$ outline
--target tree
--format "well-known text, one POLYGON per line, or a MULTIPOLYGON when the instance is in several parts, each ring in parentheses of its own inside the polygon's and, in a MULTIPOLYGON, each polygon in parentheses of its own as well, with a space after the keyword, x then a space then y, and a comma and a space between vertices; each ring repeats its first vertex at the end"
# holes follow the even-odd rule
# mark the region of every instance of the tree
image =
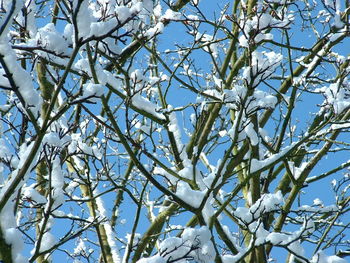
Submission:
POLYGON ((350 1, 267 0, 215 1, 182 0, 172 1, 144 0, 26 0, 5 0, 1 2, 0 43, 0 86, 1 90, 0 169, 2 177, 0 196, 0 258, 4 262, 120 262, 156 263, 171 262, 234 262, 255 263, 277 261, 294 262, 345 262, 350 253, 349 224, 349 151, 350 103, 349 61, 348 52, 350 1))

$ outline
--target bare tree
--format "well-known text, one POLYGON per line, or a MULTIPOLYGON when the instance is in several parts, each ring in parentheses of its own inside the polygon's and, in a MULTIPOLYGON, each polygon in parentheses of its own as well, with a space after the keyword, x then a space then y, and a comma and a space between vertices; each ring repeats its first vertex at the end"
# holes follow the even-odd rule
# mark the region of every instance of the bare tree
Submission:
POLYGON ((2 0, 0 8, 0 167, 1 179, 0 202, 0 259, 4 262, 102 262, 106 263, 239 262, 249 263, 278 262, 343 263, 350 254, 349 155, 350 102, 349 61, 348 55, 350 0, 236 0, 232 1, 186 0, 2 0))

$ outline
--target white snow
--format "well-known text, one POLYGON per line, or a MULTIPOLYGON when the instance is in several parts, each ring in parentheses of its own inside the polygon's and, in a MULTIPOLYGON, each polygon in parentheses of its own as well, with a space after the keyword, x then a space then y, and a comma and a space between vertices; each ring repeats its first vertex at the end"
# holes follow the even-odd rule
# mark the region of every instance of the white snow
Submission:
POLYGON ((265 194, 260 197, 250 208, 244 207, 237 207, 236 209, 233 213, 235 217, 236 217, 242 222, 246 224, 256 223, 256 220, 260 218, 263 214, 278 209, 284 202, 282 194, 279 190, 278 192, 274 193, 265 194))
POLYGON ((146 79, 143 72, 139 69, 138 69, 134 70, 134 71, 130 73, 130 80, 135 84, 140 83, 142 84, 145 80, 146 82, 146 79))
MULTIPOLYGON (((81 2, 79 10, 78 9, 77 19, 78 37, 83 39, 89 36, 90 34, 90 27, 91 23, 95 20, 93 16, 93 13, 89 5, 89 1, 85 1, 81 2)), ((76 5, 79 3, 75 3, 76 5)))
MULTIPOLYGON (((116 242, 115 243, 116 238, 115 234, 109 222, 110 221, 104 221, 102 224, 105 230, 109 247, 110 247, 113 260, 114 263, 120 263, 121 259, 119 254, 118 249, 116 242)), ((98 197, 94 200, 96 200, 97 208, 98 208, 96 212, 104 219, 105 219, 109 218, 103 201, 101 197, 98 197)), ((96 188, 94 191, 94 195, 96 196, 98 195, 98 191, 96 188)))
POLYGON ((345 129, 350 128, 350 124, 349 122, 345 122, 343 123, 337 123, 331 124, 331 127, 329 127, 333 130, 341 129, 345 129))
POLYGON ((306 167, 308 163, 306 162, 301 163, 299 167, 295 167, 295 166, 294 162, 289 161, 288 164, 294 178, 297 179, 299 178, 301 174, 304 170, 306 167))
POLYGON ((283 58, 282 54, 276 53, 272 51, 270 52, 264 52, 254 51, 252 54, 251 65, 243 68, 243 72, 242 74, 243 78, 255 88, 260 82, 270 76, 280 64, 283 58))
POLYGON ((202 215, 206 224, 209 225, 211 218, 214 215, 215 211, 214 207, 213 206, 215 202, 215 199, 213 197, 213 193, 210 193, 210 194, 204 205, 204 206, 201 212, 202 212, 202 215))
POLYGON ((164 120, 166 120, 165 119, 164 115, 159 112, 160 110, 157 106, 144 97, 139 94, 134 94, 136 95, 132 96, 131 102, 138 108, 142 110, 143 110, 159 119, 164 120))
POLYGON ((83 85, 83 95, 77 98, 83 100, 83 99, 87 99, 92 102, 96 102, 98 101, 96 97, 101 97, 104 93, 104 89, 103 85, 99 84, 95 84, 91 82, 90 82, 83 85))
POLYGON ((61 138, 60 137, 59 133, 51 131, 50 131, 44 135, 43 144, 47 144, 51 146, 59 147, 63 147, 67 145, 71 142, 71 140, 70 136, 66 135, 61 138))
POLYGON ((321 199, 317 198, 313 200, 313 204, 317 206, 323 206, 323 203, 321 199))
POLYGON ((209 53, 215 57, 219 56, 218 55, 218 45, 215 41, 215 40, 214 36, 206 33, 202 34, 203 33, 196 33, 195 37, 197 42, 198 41, 199 41, 203 47, 203 50, 209 53))
POLYGON ((126 6, 116 6, 115 9, 116 15, 118 19, 121 23, 123 23, 128 19, 130 18, 132 14, 130 8, 129 8, 126 6))
MULTIPOLYGON (((42 99, 34 87, 32 79, 29 73, 24 70, 17 62, 17 57, 14 51, 9 44, 9 40, 6 36, 7 32, 4 32, 0 37, 0 54, 9 72, 8 72, 12 77, 15 87, 11 87, 14 89, 17 89, 24 101, 26 109, 31 111, 36 118, 38 116, 40 108, 42 103, 42 99)), ((8 84, 4 85, 8 87, 8 84)))
MULTIPOLYGON (((76 134, 71 134, 71 141, 69 145, 68 146, 68 152, 71 153, 83 153, 94 156, 98 159, 100 159, 102 158, 102 154, 100 150, 97 145, 94 145, 90 146, 83 142, 80 134, 78 133, 74 133, 76 134)), ((73 159, 78 162, 76 164, 78 165, 80 161, 78 161, 76 154, 75 156, 74 154, 73 159)))
POLYGON ((209 230, 206 226, 202 226, 202 227, 198 229, 190 228, 186 228, 182 233, 181 237, 170 237, 161 242, 159 246, 159 252, 155 255, 148 258, 143 258, 136 262, 139 263, 164 263, 170 260, 177 260, 182 263, 184 256, 192 257, 194 261, 198 262, 209 263, 213 261, 215 257, 215 252, 214 247, 211 241, 211 234, 209 230))
POLYGON ((52 166, 51 179, 52 192, 53 204, 51 209, 57 208, 65 202, 63 189, 64 187, 64 179, 63 172, 61 168, 60 159, 59 157, 55 157, 52 162, 52 166))
POLYGON ((187 166, 183 168, 183 169, 178 172, 179 175, 184 178, 191 180, 193 180, 194 176, 193 172, 194 170, 193 171, 193 166, 189 165, 191 166, 187 166))
POLYGON ((161 256, 157 254, 156 255, 151 257, 145 258, 141 258, 141 259, 136 262, 138 263, 165 263, 167 262, 166 259, 161 256))
POLYGON ((169 9, 168 8, 163 16, 162 15, 160 21, 167 20, 177 20, 181 19, 181 13, 177 12, 172 11, 174 10, 169 9))
POLYGON ((14 209, 14 201, 9 201, 5 206, 0 213, 0 219, 1 229, 4 235, 4 239, 5 239, 7 244, 11 245, 12 255, 13 262, 16 263, 28 262, 28 258, 27 260, 21 253, 23 249, 24 245, 21 232, 17 229, 16 220, 16 219, 13 213, 14 209))
POLYGON ((162 22, 158 22, 154 27, 149 28, 145 34, 148 38, 151 38, 158 34, 162 33, 164 29, 164 24, 162 22))
POLYGON ((47 200, 47 199, 38 192, 35 188, 36 185, 34 184, 31 185, 26 187, 23 187, 22 192, 23 196, 30 202, 34 201, 35 203, 35 205, 40 204, 46 204, 47 200))
POLYGON ((39 252, 42 252, 48 250, 54 246, 57 242, 56 238, 53 234, 48 231, 43 234, 42 239, 40 244, 40 248, 39 252))
POLYGON ((267 158, 262 160, 252 159, 251 164, 250 172, 253 173, 257 171, 262 170, 266 168, 273 163, 284 156, 291 150, 295 147, 296 143, 295 142, 288 146, 287 146, 284 148, 278 153, 274 154, 267 158))
POLYGON ((239 262, 251 247, 247 248, 244 248, 239 250, 239 251, 240 252, 235 255, 222 255, 221 258, 223 263, 234 263, 239 262))
POLYGON ((314 263, 347 263, 348 261, 337 256, 336 255, 330 256, 327 255, 321 250, 313 256, 312 260, 309 262, 314 263))
POLYGON ((198 208, 202 202, 205 194, 205 191, 200 191, 191 189, 187 182, 179 181, 177 185, 176 195, 180 198, 185 202, 195 208, 198 208))
MULTIPOLYGON (((209 89, 204 91, 204 93, 218 100, 224 101, 229 108, 237 109, 238 105, 243 106, 242 103, 243 98, 246 96, 247 90, 244 86, 239 85, 235 85, 230 89, 226 89, 221 92, 215 89, 209 89)), ((248 112, 258 109, 274 108, 278 101, 276 97, 264 91, 255 88, 253 95, 249 97, 247 102, 245 106, 248 112)), ((222 81, 214 76, 213 75, 214 82, 217 87, 222 86, 222 81)))
POLYGON ((259 143, 259 139, 257 134, 254 128, 254 125, 251 123, 249 123, 244 129, 245 132, 249 138, 252 145, 255 146, 259 143))
POLYGON ((299 207, 298 206, 297 211, 313 212, 316 213, 320 213, 335 212, 339 210, 337 206, 333 205, 320 207, 321 206, 315 207, 314 207, 307 205, 303 205, 299 207))
POLYGON ((324 4, 329 7, 333 9, 335 9, 339 10, 340 6, 340 1, 338 0, 324 0, 324 4))
POLYGON ((345 26, 344 22, 341 21, 341 14, 340 12, 336 12, 336 14, 334 16, 334 21, 333 25, 337 28, 340 29, 338 28, 343 28, 345 26))
POLYGON ((72 255, 79 255, 79 254, 84 252, 87 251, 87 248, 83 239, 79 239, 78 245, 74 248, 74 252, 73 252, 74 254, 72 255))
MULTIPOLYGON (((215 85, 219 88, 220 88, 221 91, 223 87, 222 84, 223 83, 222 79, 218 78, 214 75, 213 74, 213 78, 215 85)), ((217 90, 212 90, 215 91, 217 90)), ((218 95, 217 97, 219 97, 218 95)))
POLYGON ((43 27, 38 29, 38 31, 35 37, 35 41, 37 45, 41 46, 46 49, 49 50, 55 51, 57 54, 61 54, 70 55, 69 50, 68 43, 64 36, 57 31, 54 24, 52 23, 48 23, 43 27))
POLYGON ((273 39, 273 34, 266 32, 272 28, 284 28, 293 20, 293 16, 285 16, 283 20, 279 20, 273 17, 267 13, 262 13, 258 12, 252 19, 247 19, 243 15, 240 20, 240 27, 243 28, 243 34, 239 38, 239 42, 242 47, 248 47, 250 41, 257 43, 264 40, 269 40, 273 39), (254 38, 252 38, 250 32, 254 29, 257 33, 252 34, 254 38))
POLYGON ((116 25, 115 21, 111 20, 107 20, 109 21, 97 22, 92 22, 90 26, 90 29, 89 36, 94 36, 96 37, 105 35, 111 32, 115 29, 116 25))
POLYGON ((338 82, 330 84, 327 88, 327 86, 325 86, 314 91, 322 93, 325 97, 324 106, 322 107, 331 107, 332 110, 334 110, 335 114, 339 114, 350 107, 350 101, 349 97, 348 86, 350 85, 347 79, 347 77, 341 84, 338 80, 338 82))

